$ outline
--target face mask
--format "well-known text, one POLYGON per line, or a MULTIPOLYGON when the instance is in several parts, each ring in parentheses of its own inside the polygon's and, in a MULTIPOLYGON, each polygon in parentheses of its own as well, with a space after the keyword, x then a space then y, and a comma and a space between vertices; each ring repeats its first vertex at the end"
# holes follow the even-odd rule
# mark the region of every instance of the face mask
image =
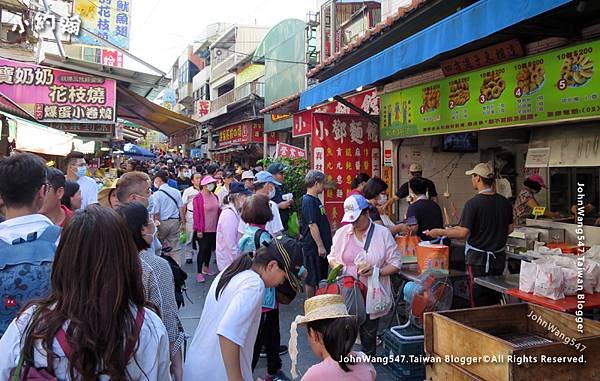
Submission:
POLYGON ((380 195, 378 199, 378 204, 381 205, 385 205, 388 200, 388 199, 387 195, 380 195))
POLYGON ((269 192, 269 199, 273 199, 275 197, 276 191, 277 190, 273 189, 269 192))
POLYGON ((207 185, 207 189, 211 192, 214 192, 215 188, 216 190, 216 185, 213 183, 207 185))
POLYGON ((81 166, 77 167, 77 176, 80 177, 84 177, 86 174, 87 170, 87 166, 81 166))
POLYGON ((153 222, 149 222, 152 224, 153 228, 153 233, 144 233, 141 235, 145 236, 152 237, 153 241, 157 233, 157 229, 158 230, 156 226, 153 222))
POLYGON ((187 178, 191 178, 192 173, 190 171, 186 171, 184 174, 185 177, 187 178))

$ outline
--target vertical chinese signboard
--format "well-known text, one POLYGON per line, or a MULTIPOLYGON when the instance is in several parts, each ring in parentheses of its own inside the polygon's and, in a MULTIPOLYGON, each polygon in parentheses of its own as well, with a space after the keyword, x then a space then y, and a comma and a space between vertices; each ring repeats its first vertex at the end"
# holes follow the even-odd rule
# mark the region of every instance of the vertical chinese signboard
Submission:
MULTIPOLYGON (((94 1, 86 0, 74 0, 74 12, 80 16, 82 27, 92 32, 102 38, 124 49, 129 50, 131 6, 131 0, 98 0, 94 1)), ((79 36, 73 37, 73 42, 88 45, 104 45, 96 38, 88 34, 82 30, 79 36)))
POLYGON ((378 126, 362 116, 356 115, 348 115, 313 113, 314 126, 312 136, 312 156, 313 168, 324 172, 329 181, 336 184, 336 188, 326 190, 324 196, 324 205, 333 228, 338 228, 343 214, 343 203, 349 192, 351 183, 356 175, 363 172, 376 177, 380 174, 380 155, 378 126))
POLYGON ((114 80, 91 76, 79 73, 55 69, 32 64, 8 60, 0 58, 0 92, 34 116, 38 120, 43 122, 100 123, 114 123, 116 107, 116 84, 114 80))

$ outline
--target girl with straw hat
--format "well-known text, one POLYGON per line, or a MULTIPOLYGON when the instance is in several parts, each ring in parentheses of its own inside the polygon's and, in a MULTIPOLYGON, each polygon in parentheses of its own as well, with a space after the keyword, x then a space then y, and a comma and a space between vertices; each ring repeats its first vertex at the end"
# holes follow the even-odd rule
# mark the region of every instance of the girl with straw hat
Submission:
POLYGON ((313 297, 305 301, 305 316, 297 316, 291 326, 290 333, 289 351, 292 362, 291 374, 293 378, 297 377, 296 365, 297 355, 297 325, 306 325, 309 343, 314 354, 324 360, 320 363, 312 366, 302 377, 302 381, 338 380, 343 381, 374 381, 376 377, 376 371, 366 355, 361 352, 351 352, 358 334, 358 325, 354 316, 349 315, 341 295, 326 294, 313 297))

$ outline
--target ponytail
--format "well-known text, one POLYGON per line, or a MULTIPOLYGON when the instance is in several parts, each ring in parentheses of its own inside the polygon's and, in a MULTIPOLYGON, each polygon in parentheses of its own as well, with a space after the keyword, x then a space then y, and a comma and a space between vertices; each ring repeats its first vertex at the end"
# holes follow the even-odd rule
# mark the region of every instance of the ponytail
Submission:
POLYGON ((253 259, 250 254, 244 254, 239 257, 230 265, 225 269, 217 285, 215 292, 215 297, 218 301, 218 298, 224 289, 234 276, 244 271, 249 270, 254 266, 263 267, 267 265, 270 261, 275 260, 280 268, 280 269, 285 270, 285 266, 282 262, 282 259, 276 257, 265 247, 260 247, 255 253, 255 254, 253 259))
POLYGON ((344 361, 352 349, 358 335, 358 325, 355 317, 345 317, 341 318, 326 319, 309 322, 307 324, 307 328, 317 333, 321 336, 325 347, 331 358, 338 362, 341 369, 345 372, 351 371, 348 366, 351 362, 344 361))

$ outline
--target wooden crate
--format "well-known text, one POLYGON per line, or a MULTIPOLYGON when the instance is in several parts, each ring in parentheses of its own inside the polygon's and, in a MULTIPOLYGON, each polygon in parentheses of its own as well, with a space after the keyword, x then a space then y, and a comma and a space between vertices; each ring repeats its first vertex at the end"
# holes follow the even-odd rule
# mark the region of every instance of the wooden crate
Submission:
POLYGON ((457 310, 425 314, 424 326, 426 354, 447 363, 447 356, 456 356, 449 361, 452 367, 445 367, 438 363, 428 367, 428 380, 473 380, 508 381, 550 380, 555 381, 578 380, 589 380, 600 381, 600 323, 584 318, 584 334, 579 334, 574 315, 566 314, 533 304, 522 303, 506 305, 457 310), (551 340, 552 342, 521 348, 497 336, 516 333, 521 334, 531 334, 551 340), (559 357, 578 357, 582 355, 585 363, 548 363, 545 359, 559 357), (580 344, 579 348, 562 343, 568 338, 574 338, 580 344), (551 323, 557 329, 553 331, 548 329, 551 323), (559 338, 556 334, 557 330, 562 334, 559 338), (544 320, 533 320, 537 317, 544 320), (465 362, 471 360, 471 365, 465 362), (581 351, 585 344, 585 350, 581 351))

